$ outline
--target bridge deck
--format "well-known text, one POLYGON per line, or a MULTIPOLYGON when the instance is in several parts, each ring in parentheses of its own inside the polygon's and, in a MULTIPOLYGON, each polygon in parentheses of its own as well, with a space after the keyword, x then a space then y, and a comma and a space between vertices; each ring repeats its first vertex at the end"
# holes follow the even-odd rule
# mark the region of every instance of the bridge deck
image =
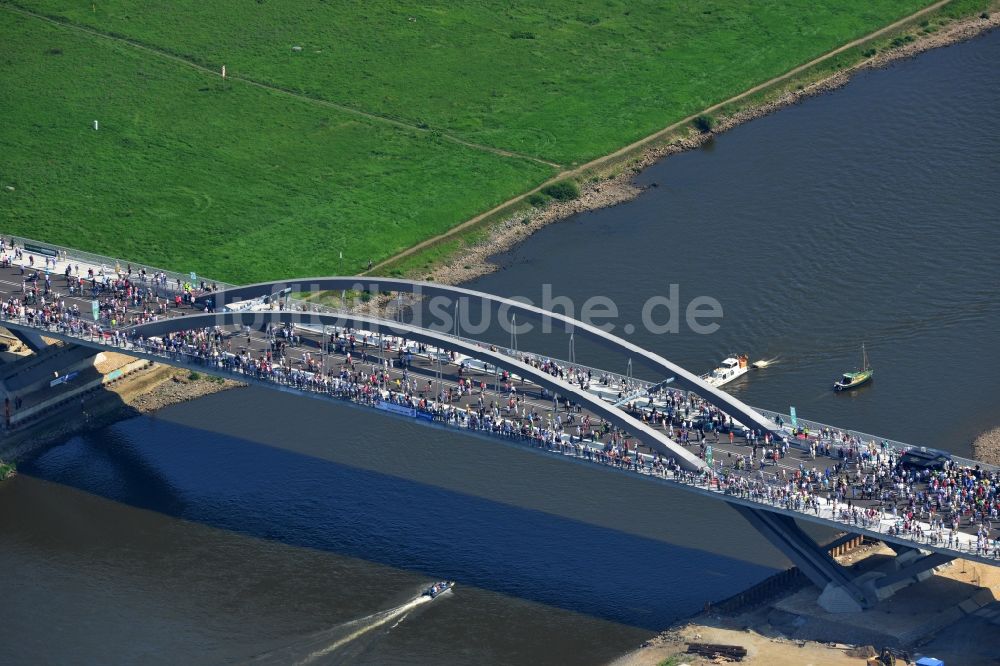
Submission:
MULTIPOLYGON (((737 503, 773 511, 894 542, 997 564, 1000 560, 1000 550, 994 542, 985 548, 975 532, 983 528, 965 518, 958 532, 931 526, 919 509, 913 521, 894 515, 893 508, 908 508, 907 498, 863 499, 859 483, 850 483, 844 500, 836 503, 822 485, 811 484, 805 493, 794 487, 796 477, 814 468, 821 474, 840 463, 845 474, 855 475, 859 463, 823 455, 817 457, 793 445, 783 456, 760 468, 758 455, 749 469, 734 469, 732 463, 746 460, 753 448, 740 433, 689 444, 704 457, 710 444, 716 469, 722 476, 696 475, 674 470, 653 455, 639 451, 609 451, 614 432, 601 438, 583 433, 582 441, 575 436, 576 423, 587 414, 577 413, 557 437, 553 432, 554 404, 537 386, 526 384, 517 387, 526 410, 536 412, 542 418, 533 422, 537 431, 521 431, 530 421, 501 411, 500 418, 490 424, 469 416, 479 408, 480 398, 486 407, 492 401, 505 405, 511 392, 497 383, 494 373, 472 372, 472 379, 486 383, 486 391, 474 390, 445 405, 430 397, 428 411, 438 412, 435 424, 499 436, 503 441, 589 464, 596 464, 737 503), (905 524, 911 529, 894 533, 905 524), (496 427, 505 420, 511 427, 496 427)), ((299 371, 316 362, 320 333, 301 327, 302 345, 283 358, 293 372, 276 379, 237 372, 243 380, 370 405, 376 402, 371 395, 363 397, 304 380, 311 375, 299 371)), ((430 380, 437 395, 439 386, 456 392, 461 379, 457 365, 447 362, 440 370, 431 356, 417 355, 406 376, 423 384, 430 380)), ((126 344, 123 351, 183 366, 198 364, 207 372, 232 375, 234 368, 221 362, 188 354, 164 354, 126 344)), ((258 358, 270 351, 278 358, 273 339, 257 331, 246 337, 242 331, 228 331, 223 341, 231 353, 243 352, 258 358)), ((6 303, 22 298, 24 286, 21 265, 0 270, 0 297, 6 303)), ((42 328, 61 338, 104 349, 112 342, 91 332, 81 335, 47 321, 42 328)), ((58 274, 50 279, 60 302, 89 314, 92 300, 87 296, 66 297, 66 280, 58 274)), ((403 378, 402 369, 380 362, 360 361, 361 365, 387 372, 390 387, 403 378)), ((343 370, 346 354, 320 354, 328 373, 338 374, 343 370)), ((37 319, 30 325, 25 315, 4 311, 7 326, 38 328, 37 319)), ((684 440, 681 414, 674 414, 664 428, 677 439, 684 440)), ((188 308, 167 307, 166 317, 177 317, 192 313, 188 308)), ((686 400, 685 393, 667 388, 665 394, 686 400)), ((1000 534, 987 523, 987 534, 996 540, 1000 534)))

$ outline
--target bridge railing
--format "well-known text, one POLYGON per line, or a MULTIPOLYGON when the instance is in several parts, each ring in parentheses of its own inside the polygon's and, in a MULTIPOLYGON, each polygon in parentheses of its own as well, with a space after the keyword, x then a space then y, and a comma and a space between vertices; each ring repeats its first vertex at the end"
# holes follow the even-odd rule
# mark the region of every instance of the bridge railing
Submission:
MULTIPOLYGON (((15 235, 5 235, 11 246, 17 246, 30 255, 40 249, 48 250, 56 254, 57 261, 68 262, 110 272, 120 273, 130 265, 136 275, 144 268, 148 276, 163 273, 167 279, 167 290, 174 293, 176 285, 191 282, 191 274, 184 274, 152 266, 15 235)), ((585 372, 589 370, 596 377, 608 374, 616 384, 630 390, 643 390, 655 384, 652 382, 543 355, 490 345, 478 340, 457 336, 452 336, 464 341, 493 348, 513 358, 531 358, 541 363, 550 360, 565 368, 577 368, 585 372)), ((979 465, 984 468, 994 470, 1000 467, 953 455, 944 450, 914 445, 884 437, 809 420, 798 418, 796 423, 807 428, 813 433, 819 433, 825 428, 857 438, 864 442, 886 443, 898 451, 908 451, 912 449, 939 451, 946 453, 961 464, 971 466, 979 465)), ((319 312, 349 316, 350 312, 346 309, 288 297, 286 301, 288 308, 303 312, 319 312)), ((786 432, 792 433, 790 416, 779 412, 755 407, 756 411, 773 420, 781 416, 786 432)), ((220 289, 234 288, 232 284, 195 275, 195 288, 200 287, 200 283, 213 284, 220 289)), ((682 389, 668 388, 687 396, 690 392, 682 389)), ((42 252, 39 256, 52 256, 42 252)), ((794 444, 798 444, 798 440, 789 440, 794 444)))
MULTIPOLYGON (((123 274, 130 265, 133 271, 132 280, 139 280, 138 276, 144 268, 149 281, 154 275, 161 274, 166 277, 165 291, 171 294, 180 293, 183 289, 177 286, 192 283, 192 273, 194 273, 193 289, 199 292, 201 283, 214 286, 217 290, 235 288, 237 285, 199 275, 195 272, 183 273, 158 267, 143 263, 100 254, 11 234, 4 234, 3 237, 11 249, 17 247, 27 255, 36 255, 40 258, 45 257, 54 257, 56 261, 81 266, 81 272, 85 274, 88 268, 93 268, 97 274, 123 274)), ((289 308, 304 312, 310 311, 330 313, 346 312, 344 310, 295 298, 286 299, 289 308)), ((42 264, 36 263, 34 268, 43 269, 42 264)))
MULTIPOLYGON (((81 265, 82 269, 91 268, 108 272, 123 273, 130 264, 135 275, 143 268, 149 276, 159 273, 164 274, 172 286, 179 280, 183 283, 191 282, 191 275, 161 268, 142 263, 66 247, 21 236, 4 234, 8 243, 21 249, 28 255, 51 256, 45 253, 39 253, 38 248, 50 250, 55 253, 56 260, 81 265)), ((199 287, 202 280, 209 284, 214 284, 221 289, 236 286, 224 282, 195 275, 199 287)))
MULTIPOLYGON (((591 383, 592 387, 603 376, 610 377, 611 385, 626 390, 642 391, 654 386, 655 382, 636 378, 574 362, 570 362, 547 355, 533 353, 487 343, 475 339, 450 335, 458 340, 493 350, 518 360, 529 359, 539 363, 554 362, 562 368, 575 370, 585 373, 589 370, 593 377, 591 383)), ((845 435, 863 443, 885 444, 898 452, 903 452, 915 449, 923 451, 941 451, 963 466, 974 467, 978 465, 985 470, 998 470, 1000 466, 991 465, 952 454, 944 450, 915 445, 861 431, 835 426, 797 417, 796 422, 797 427, 808 429, 810 435, 819 438, 822 431, 826 430, 837 435, 845 435)), ((777 411, 753 407, 765 417, 773 421, 782 423, 783 430, 789 435, 789 443, 794 446, 805 447, 807 443, 795 438, 791 416, 777 411)), ((666 386, 666 390, 683 396, 687 398, 693 391, 666 386)), ((488 372, 488 367, 481 371, 488 372)))
MULTIPOLYGON (((834 433, 834 439, 821 441, 838 441, 837 435, 845 434, 865 444, 874 443, 877 447, 884 443, 888 447, 900 452, 915 450, 944 453, 960 465, 970 467, 978 466, 983 469, 990 470, 999 470, 1000 466, 992 465, 971 459, 955 455, 946 450, 911 444, 856 430, 844 428, 797 417, 796 422, 798 428, 807 428, 809 435, 819 438, 821 433, 825 429, 834 433)), ((777 412, 755 408, 773 421, 779 417, 783 420, 783 427, 790 435, 794 432, 791 416, 777 412)))
MULTIPOLYGON (((986 470, 1000 470, 1000 466, 990 464, 956 455, 946 450, 911 444, 857 430, 832 425, 799 417, 795 421, 798 427, 808 429, 810 436, 819 437, 824 430, 841 435, 846 435, 865 444, 872 443, 879 445, 883 444, 899 452, 914 450, 940 452, 949 456, 960 465, 970 467, 978 466, 986 470)), ((630 386, 634 391, 645 390, 656 385, 655 382, 636 378, 548 356, 494 346, 489 347, 514 358, 530 358, 542 363, 551 361, 566 369, 574 368, 585 372, 590 370, 595 379, 607 374, 612 380, 613 384, 622 387, 630 386)), ((783 430, 791 436, 795 431, 792 425, 792 416, 774 410, 752 407, 767 419, 777 422, 780 416, 783 430)), ((687 397, 693 392, 686 389, 667 386, 665 390, 687 397)), ((804 442, 790 437, 789 444, 803 446, 804 442)), ((464 341, 485 346, 481 341, 458 337, 464 341)))

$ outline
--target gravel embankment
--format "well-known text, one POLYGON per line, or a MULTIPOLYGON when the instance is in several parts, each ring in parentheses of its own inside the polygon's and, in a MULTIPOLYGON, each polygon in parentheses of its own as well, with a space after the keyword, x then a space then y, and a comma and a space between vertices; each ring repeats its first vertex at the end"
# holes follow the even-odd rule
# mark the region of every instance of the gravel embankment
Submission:
POLYGON ((246 385, 229 379, 220 380, 203 376, 197 380, 190 380, 185 371, 176 371, 167 379, 157 384, 149 390, 132 396, 124 396, 128 406, 141 413, 150 413, 167 406, 192 400, 203 396, 246 385))

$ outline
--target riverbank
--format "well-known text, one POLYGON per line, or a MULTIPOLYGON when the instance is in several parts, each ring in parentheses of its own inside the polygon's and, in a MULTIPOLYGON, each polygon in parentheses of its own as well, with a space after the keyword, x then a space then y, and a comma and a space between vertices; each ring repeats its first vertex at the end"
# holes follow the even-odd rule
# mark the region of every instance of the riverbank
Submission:
MULTIPOLYGON (((930 579, 905 589, 862 614, 830 615, 818 610, 813 602, 818 591, 810 586, 790 592, 766 604, 733 613, 710 610, 672 626, 637 649, 612 662, 611 666, 658 666, 663 663, 698 665, 722 663, 686 652, 690 643, 708 643, 742 647, 748 652, 741 664, 777 666, 860 664, 886 646, 911 656, 927 655, 965 666, 987 666, 995 663, 994 638, 1000 613, 1000 569, 958 560, 940 567, 930 579)), ((882 544, 868 544, 836 559, 846 566, 865 568, 877 566, 895 553, 882 544)))
POLYGON ((210 375, 203 375, 168 366, 159 366, 165 370, 161 377, 152 386, 138 390, 134 388, 124 396, 128 407, 138 414, 149 414, 171 405, 178 404, 230 389, 247 387, 243 383, 210 375))
POLYGON ((498 270, 490 258, 515 247, 541 228, 580 213, 616 205, 636 198, 643 190, 634 184, 635 176, 651 165, 669 156, 701 147, 718 135, 751 120, 762 117, 811 97, 840 88, 857 72, 885 67, 897 61, 913 57, 929 50, 951 45, 982 35, 1000 26, 1000 2, 993 1, 989 11, 939 23, 924 20, 899 33, 888 33, 859 54, 860 59, 832 72, 804 71, 800 77, 783 80, 782 85, 757 92, 754 96, 728 101, 705 110, 714 123, 711 132, 699 132, 692 127, 689 118, 639 143, 634 152, 627 149, 564 174, 559 177, 580 179, 580 197, 570 201, 551 201, 543 207, 527 208, 523 196, 476 218, 421 248, 413 248, 375 267, 376 272, 410 277, 448 284, 459 284, 498 270))

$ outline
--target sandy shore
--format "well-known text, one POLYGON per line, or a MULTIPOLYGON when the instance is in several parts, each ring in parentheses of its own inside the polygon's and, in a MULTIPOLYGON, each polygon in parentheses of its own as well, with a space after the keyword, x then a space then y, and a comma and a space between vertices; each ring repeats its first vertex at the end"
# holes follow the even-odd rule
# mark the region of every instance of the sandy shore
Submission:
POLYGON ((544 208, 511 216, 494 226, 486 240, 466 249, 442 264, 423 274, 418 278, 446 284, 458 284, 495 271, 499 267, 489 262, 489 258, 512 248, 546 225, 582 212, 612 206, 635 198, 643 191, 633 184, 634 176, 644 169, 668 156, 700 147, 714 135, 799 102, 806 98, 834 90, 845 85, 853 74, 859 71, 884 67, 895 61, 912 57, 929 50, 957 43, 983 34, 1000 26, 1000 11, 984 19, 978 16, 957 20, 943 26, 933 33, 920 35, 913 41, 874 56, 856 65, 799 89, 791 90, 768 102, 751 106, 728 116, 719 116, 713 132, 700 134, 693 131, 666 144, 652 145, 635 158, 603 178, 584 184, 579 199, 567 202, 554 202, 544 208))

